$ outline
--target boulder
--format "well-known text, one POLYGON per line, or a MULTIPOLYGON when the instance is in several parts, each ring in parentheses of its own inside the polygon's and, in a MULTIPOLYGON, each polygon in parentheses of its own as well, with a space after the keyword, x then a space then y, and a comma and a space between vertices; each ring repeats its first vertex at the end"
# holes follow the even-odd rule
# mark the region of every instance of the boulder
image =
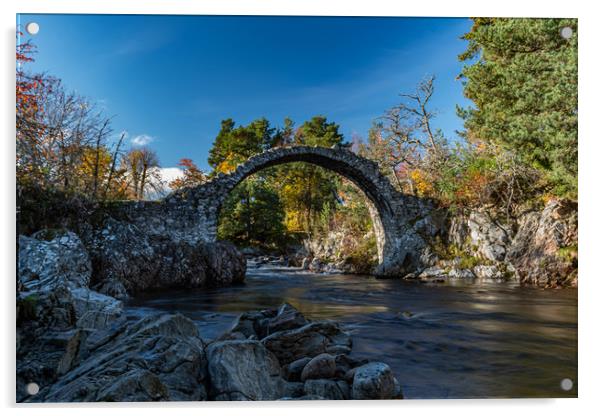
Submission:
POLYGON ((284 367, 284 375, 287 380, 292 381, 300 381, 302 372, 306 365, 311 361, 311 357, 305 357, 294 361, 284 367))
POLYGON ((116 299, 85 288, 71 289, 72 302, 75 313, 77 327, 93 330, 98 329, 106 329, 111 327, 117 322, 125 319, 122 302, 116 299))
POLYGON ((173 239, 168 236, 150 235, 133 223, 118 221, 112 218, 107 218, 103 227, 86 238, 86 245, 89 249, 94 265, 94 287, 106 294, 124 298, 128 294, 135 294, 149 290, 173 287, 183 288, 220 287, 243 282, 246 271, 246 259, 231 243, 223 242, 210 243, 173 239))
POLYGON ((279 331, 298 328, 307 324, 308 322, 300 312, 288 303, 285 303, 277 309, 269 309, 258 311, 243 313, 238 317, 229 332, 239 332, 245 335, 245 337, 261 340, 268 335, 279 331))
POLYGON ((51 385, 42 389, 38 395, 30 397, 28 401, 74 402, 85 401, 142 401, 165 400, 206 400, 206 392, 203 384, 206 378, 206 363, 203 343, 193 322, 179 314, 173 315, 164 314, 150 316, 130 325, 123 325, 104 334, 96 333, 93 339, 88 338, 84 346, 88 357, 51 385))
POLYGON ((277 358, 258 341, 245 340, 243 341, 226 341, 211 343, 207 349, 208 368, 210 380, 210 389, 209 393, 212 400, 275 400, 284 396, 286 383, 281 376, 281 369, 277 358))
POLYGON ((349 398, 349 386, 343 381, 338 382, 333 380, 321 379, 312 379, 306 381, 304 384, 304 390, 306 395, 313 396, 318 396, 328 400, 344 400, 349 398))
POLYGON ((377 362, 371 362, 355 369, 353 378, 353 382, 351 395, 354 400, 394 399, 396 395, 395 379, 389 366, 383 363, 377 362))
POLYGON ((267 319, 265 324, 266 330, 266 335, 268 335, 279 331, 293 329, 301 327, 307 324, 308 322, 305 318, 299 311, 289 304, 285 303, 279 307, 277 313, 274 317, 267 319))
POLYGON ((305 366, 301 374, 301 381, 305 381, 311 379, 328 379, 334 377, 336 369, 335 357, 326 353, 318 355, 310 360, 305 366))
POLYGON ((328 321, 320 321, 311 323, 295 329, 277 332, 268 336, 261 341, 266 348, 274 353, 283 366, 304 357, 314 357, 319 354, 324 353, 337 353, 344 352, 348 353, 351 351, 352 341, 348 333, 342 330, 340 326, 336 323, 328 321))
POLYGON ((475 279, 475 273, 469 269, 464 269, 452 268, 449 272, 448 274, 449 278, 456 279, 475 279))
POLYGON ((474 275, 478 278, 484 280, 499 280, 504 278, 503 274, 496 265, 478 265, 473 268, 474 275))
POLYGON ((422 279, 438 278, 447 276, 445 270, 441 269, 441 268, 436 266, 432 266, 424 270, 418 274, 418 277, 422 279))
POLYGON ((60 285, 76 288, 87 287, 90 281, 92 269, 91 261, 85 248, 78 236, 71 232, 62 230, 44 230, 36 233, 31 237, 19 236, 18 247, 18 278, 21 291, 30 291, 51 290, 60 285))

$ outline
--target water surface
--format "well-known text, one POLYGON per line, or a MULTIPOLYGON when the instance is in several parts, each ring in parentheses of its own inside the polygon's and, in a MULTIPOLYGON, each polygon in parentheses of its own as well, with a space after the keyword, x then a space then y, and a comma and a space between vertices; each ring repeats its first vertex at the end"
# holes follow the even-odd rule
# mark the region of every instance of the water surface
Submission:
POLYGON ((525 288, 509 283, 485 283, 460 281, 432 284, 377 279, 358 275, 323 275, 310 273, 291 268, 263 267, 248 270, 245 285, 209 290, 164 291, 133 299, 127 304, 128 315, 132 318, 159 311, 179 312, 196 321, 204 340, 215 338, 228 329, 238 314, 247 311, 275 307, 284 302, 292 304, 310 319, 331 319, 339 321, 353 334, 353 356, 382 361, 390 365, 401 384, 405 398, 545 397, 577 397, 577 290, 525 288), (564 392, 559 383, 565 378, 571 378, 575 384, 571 391, 564 392))

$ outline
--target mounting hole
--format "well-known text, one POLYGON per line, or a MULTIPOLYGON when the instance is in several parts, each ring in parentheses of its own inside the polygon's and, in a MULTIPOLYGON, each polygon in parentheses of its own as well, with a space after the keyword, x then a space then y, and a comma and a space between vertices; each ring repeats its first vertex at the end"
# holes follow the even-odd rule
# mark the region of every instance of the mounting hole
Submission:
POLYGON ((573 29, 570 27, 568 26, 561 28, 560 33, 561 37, 565 39, 570 39, 573 35, 573 29))
POLYGON ((39 32, 40 28, 38 23, 34 22, 30 22, 26 24, 25 28, 27 32, 31 35, 35 35, 39 32))
POLYGON ((26 390, 29 395, 37 395, 40 389, 38 384, 36 383, 30 383, 26 385, 26 390))
POLYGON ((564 378, 566 379, 562 379, 560 385, 561 389, 565 391, 569 391, 572 390, 573 386, 573 381, 569 378, 564 378))

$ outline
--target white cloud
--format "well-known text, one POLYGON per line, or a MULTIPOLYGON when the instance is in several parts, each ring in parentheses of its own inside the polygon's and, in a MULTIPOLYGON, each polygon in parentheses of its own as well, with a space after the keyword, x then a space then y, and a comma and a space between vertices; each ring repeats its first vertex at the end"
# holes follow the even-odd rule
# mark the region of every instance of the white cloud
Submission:
POLYGON ((143 146, 147 145, 155 140, 154 137, 150 136, 146 134, 141 134, 143 135, 138 135, 134 137, 131 139, 131 143, 136 146, 143 146))
POLYGON ((156 200, 167 196, 172 190, 169 186, 170 182, 184 175, 183 170, 177 167, 168 167, 166 168, 157 168, 153 169, 152 175, 149 176, 149 186, 145 193, 145 198, 152 200, 156 200))
POLYGON ((183 177, 184 173, 182 169, 178 167, 169 167, 165 168, 160 168, 160 172, 159 173, 163 181, 168 184, 172 181, 178 178, 183 177))

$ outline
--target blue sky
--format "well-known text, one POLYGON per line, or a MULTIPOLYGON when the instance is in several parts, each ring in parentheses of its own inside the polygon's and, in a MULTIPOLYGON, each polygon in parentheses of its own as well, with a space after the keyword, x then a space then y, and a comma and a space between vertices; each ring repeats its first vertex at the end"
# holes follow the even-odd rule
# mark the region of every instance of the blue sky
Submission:
POLYGON ((434 123, 451 138, 462 125, 455 113, 455 104, 468 105, 462 94, 462 85, 456 78, 463 66, 456 58, 467 46, 459 37, 470 29, 469 19, 417 18, 265 17, 209 16, 58 15, 18 15, 18 25, 34 21, 40 24, 40 32, 31 38, 38 48, 35 62, 28 65, 31 70, 44 72, 61 78, 66 86, 101 104, 109 115, 114 115, 113 126, 116 133, 126 129, 131 144, 147 142, 158 154, 163 167, 174 167, 182 157, 192 158, 202 169, 208 169, 207 156, 223 118, 232 118, 238 123, 245 124, 259 117, 266 117, 275 126, 281 125, 287 115, 298 124, 320 113, 337 123, 348 141, 356 134, 365 137, 373 120, 399 101, 399 92, 410 92, 425 75, 434 74, 437 78, 433 106, 439 113, 434 123))

